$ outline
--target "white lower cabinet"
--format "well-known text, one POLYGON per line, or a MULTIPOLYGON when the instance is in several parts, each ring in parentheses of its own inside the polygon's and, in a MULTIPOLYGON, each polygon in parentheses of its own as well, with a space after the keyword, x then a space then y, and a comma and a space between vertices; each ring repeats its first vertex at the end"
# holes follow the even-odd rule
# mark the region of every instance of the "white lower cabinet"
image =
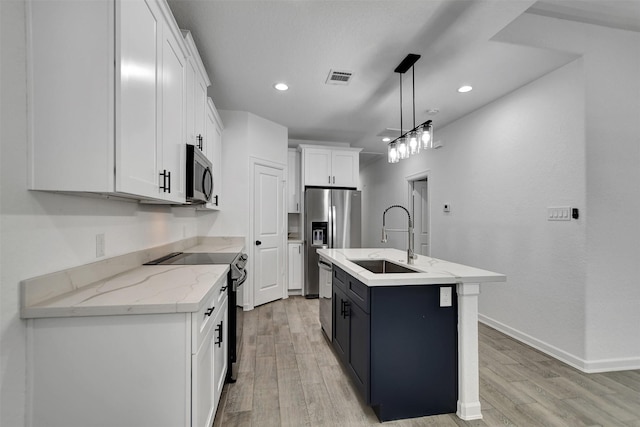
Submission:
POLYGON ((30 319, 28 323, 28 405, 27 414, 29 427, 60 427, 81 426, 104 427, 211 427, 227 371, 227 297, 220 298, 222 286, 226 285, 226 277, 215 287, 201 311, 192 313, 144 314, 30 319))
POLYGON ((211 427, 225 380, 227 364, 227 350, 226 346, 228 301, 225 297, 223 304, 215 309, 217 313, 207 334, 196 354, 192 355, 192 427, 211 427))
POLYGON ((289 248, 288 255, 288 291, 298 291, 302 289, 302 243, 289 243, 288 248, 289 248))

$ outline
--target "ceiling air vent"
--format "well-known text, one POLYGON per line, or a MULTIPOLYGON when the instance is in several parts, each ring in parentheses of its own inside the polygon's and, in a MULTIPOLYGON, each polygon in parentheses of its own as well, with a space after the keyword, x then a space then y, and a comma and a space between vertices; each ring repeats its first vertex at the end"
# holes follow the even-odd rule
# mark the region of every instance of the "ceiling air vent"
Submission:
POLYGON ((326 84, 343 85, 348 85, 352 76, 352 73, 348 71, 344 71, 330 70, 329 74, 326 81, 326 84))

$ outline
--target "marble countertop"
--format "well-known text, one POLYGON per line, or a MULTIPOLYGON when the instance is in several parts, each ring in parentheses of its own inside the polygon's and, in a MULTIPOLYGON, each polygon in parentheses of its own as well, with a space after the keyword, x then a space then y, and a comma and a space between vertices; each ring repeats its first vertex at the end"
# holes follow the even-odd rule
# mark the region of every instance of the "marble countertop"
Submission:
POLYGON ((92 316, 107 315, 143 314, 195 312, 201 309, 209 293, 213 291, 219 281, 226 280, 229 265, 161 266, 142 266, 42 302, 24 307, 21 314, 23 318, 92 316))
POLYGON ((173 244, 123 255, 21 281, 21 318, 28 318, 170 313, 198 311, 219 282, 226 279, 229 265, 140 265, 146 262, 172 252, 239 253, 245 249, 245 237, 201 237, 188 239, 173 244))
POLYGON ((506 275, 425 256, 419 255, 414 264, 407 266, 421 272, 413 273, 397 273, 375 274, 350 261, 352 260, 384 259, 406 266, 406 252, 395 249, 379 248, 356 248, 351 249, 317 249, 318 254, 339 267, 368 286, 394 286, 432 284, 500 282, 506 281, 506 275))
POLYGON ((245 247, 245 241, 244 237, 205 237, 200 239, 200 243, 196 245, 185 249, 184 252, 193 253, 238 253, 244 251, 245 247))

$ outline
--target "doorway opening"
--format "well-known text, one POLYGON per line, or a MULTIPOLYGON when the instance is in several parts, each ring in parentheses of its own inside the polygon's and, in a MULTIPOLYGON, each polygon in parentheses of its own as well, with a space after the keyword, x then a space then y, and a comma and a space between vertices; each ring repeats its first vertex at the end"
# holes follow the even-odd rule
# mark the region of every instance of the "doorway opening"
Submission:
POLYGON ((408 202, 410 211, 413 219, 414 231, 414 249, 416 254, 427 256, 431 256, 430 231, 430 214, 429 191, 429 171, 425 171, 406 178, 408 183, 409 191, 408 202))

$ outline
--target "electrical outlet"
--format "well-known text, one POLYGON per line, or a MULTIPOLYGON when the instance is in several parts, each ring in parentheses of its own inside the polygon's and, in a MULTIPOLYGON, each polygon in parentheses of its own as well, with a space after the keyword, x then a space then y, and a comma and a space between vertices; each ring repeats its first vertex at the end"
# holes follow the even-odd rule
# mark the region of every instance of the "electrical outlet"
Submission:
POLYGON ((451 307, 452 305, 452 288, 450 287, 441 287, 440 290, 440 307, 451 307))
POLYGON ((101 233, 96 235, 96 256, 97 258, 105 256, 105 233, 101 233))

